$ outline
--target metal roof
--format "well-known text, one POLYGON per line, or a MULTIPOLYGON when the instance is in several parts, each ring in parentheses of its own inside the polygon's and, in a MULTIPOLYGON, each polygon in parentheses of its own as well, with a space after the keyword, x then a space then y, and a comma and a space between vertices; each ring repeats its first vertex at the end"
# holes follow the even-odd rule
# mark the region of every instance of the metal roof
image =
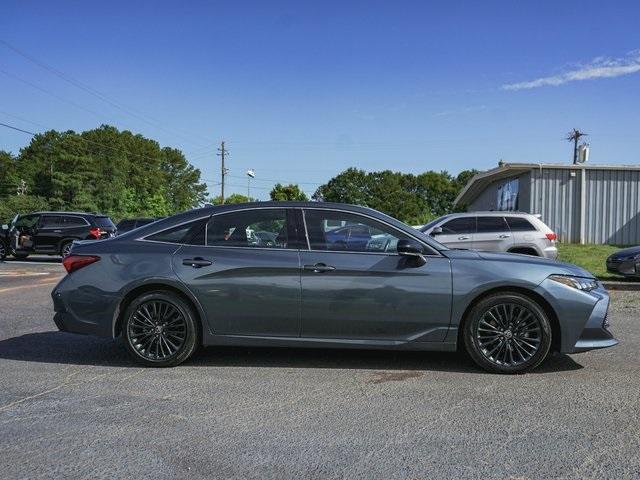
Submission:
POLYGON ((508 178, 536 169, 547 169, 580 170, 584 169, 593 170, 636 170, 640 171, 640 165, 608 165, 586 164, 555 164, 533 163, 505 163, 497 167, 475 175, 460 192, 454 201, 454 205, 464 204, 468 204, 474 200, 487 186, 497 180, 508 178))

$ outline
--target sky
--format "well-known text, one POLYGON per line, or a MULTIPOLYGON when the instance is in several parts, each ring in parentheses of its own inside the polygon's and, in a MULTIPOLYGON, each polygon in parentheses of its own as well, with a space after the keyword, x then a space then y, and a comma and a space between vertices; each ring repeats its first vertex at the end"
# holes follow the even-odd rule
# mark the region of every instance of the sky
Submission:
MULTIPOLYGON (((2 1, 0 5, 0 122, 36 133, 49 129, 81 131, 108 124, 153 138, 162 145, 181 149, 209 184, 211 194, 219 194, 220 166, 215 149, 223 139, 229 152, 226 193, 247 193, 246 170, 256 170, 250 195, 266 200, 274 181, 298 183, 308 193, 349 166, 371 171, 387 169, 404 172, 482 170, 495 167, 498 161, 558 163, 572 161, 572 147, 564 138, 573 127, 589 133, 591 164, 639 164, 640 88, 640 3, 636 1, 481 1, 436 2, 420 1, 134 1, 2 1)), ((0 148, 16 153, 30 141, 29 135, 0 126, 0 148)))

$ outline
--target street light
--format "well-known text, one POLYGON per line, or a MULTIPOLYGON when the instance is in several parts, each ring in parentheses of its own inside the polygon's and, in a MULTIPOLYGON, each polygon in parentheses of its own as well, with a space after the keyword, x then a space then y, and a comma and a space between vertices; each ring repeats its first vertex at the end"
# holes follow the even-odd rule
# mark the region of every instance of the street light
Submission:
POLYGON ((250 182, 252 178, 255 178, 255 171, 252 169, 250 169, 246 171, 246 173, 248 182, 247 189, 247 197, 249 202, 251 200, 250 193, 250 182))

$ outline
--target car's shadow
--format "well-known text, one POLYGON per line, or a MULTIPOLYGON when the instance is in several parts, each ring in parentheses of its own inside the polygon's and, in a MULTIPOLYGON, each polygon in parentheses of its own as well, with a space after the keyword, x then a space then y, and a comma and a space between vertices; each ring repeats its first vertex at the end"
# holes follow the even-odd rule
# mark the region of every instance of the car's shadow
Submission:
MULTIPOLYGON (((409 371, 435 371, 469 373, 484 373, 465 355, 457 353, 399 351, 284 348, 207 347, 199 350, 197 354, 184 365, 191 366, 214 367, 260 367, 351 369, 409 371)), ((0 341, 0 359, 47 363, 123 367, 140 367, 128 355, 121 341, 57 332, 42 332, 22 335, 0 341)), ((584 368, 570 357, 562 354, 555 354, 533 373, 544 373, 575 370, 584 368)))

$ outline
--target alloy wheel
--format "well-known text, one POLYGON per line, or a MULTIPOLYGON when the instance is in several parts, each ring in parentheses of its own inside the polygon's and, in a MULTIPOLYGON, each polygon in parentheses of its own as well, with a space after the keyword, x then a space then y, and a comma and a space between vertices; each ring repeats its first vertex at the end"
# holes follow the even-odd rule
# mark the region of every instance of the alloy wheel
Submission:
POLYGON ((63 258, 69 256, 72 247, 72 243, 68 243, 64 245, 62 251, 62 256, 63 258))
POLYGON ((161 361, 169 359, 177 355, 185 343, 187 335, 187 324, 184 316, 178 308, 171 303, 163 300, 152 300, 140 304, 131 316, 128 323, 128 333, 129 341, 134 350, 142 357, 152 361, 161 361))
POLYGON ((480 351, 485 358, 495 364, 510 367, 515 367, 523 364, 530 360, 540 349, 542 338, 542 330, 540 320, 536 314, 525 306, 514 303, 503 303, 491 307, 479 319, 476 325, 474 336, 480 351))

